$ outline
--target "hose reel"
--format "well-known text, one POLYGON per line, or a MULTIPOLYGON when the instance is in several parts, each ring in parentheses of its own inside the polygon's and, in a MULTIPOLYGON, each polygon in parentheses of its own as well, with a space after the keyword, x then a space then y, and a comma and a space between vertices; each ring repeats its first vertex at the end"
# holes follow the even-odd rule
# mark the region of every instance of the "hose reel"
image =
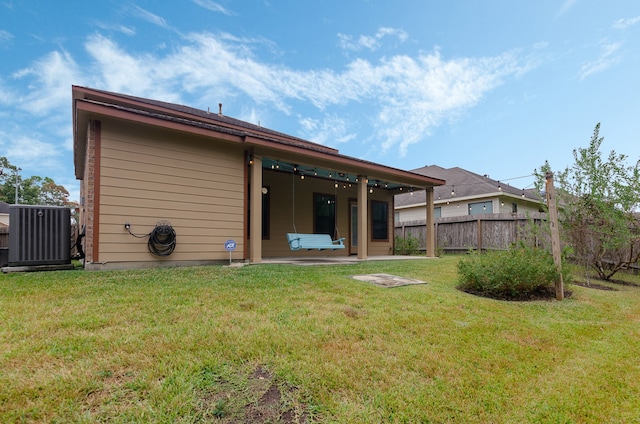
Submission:
POLYGON ((137 235, 131 232, 129 222, 125 223, 125 228, 129 233, 131 235, 137 238, 143 238, 148 237, 148 243, 147 243, 149 251, 153 254, 160 257, 165 257, 172 254, 176 245, 176 233, 169 221, 159 221, 151 231, 147 234, 141 235, 137 235))

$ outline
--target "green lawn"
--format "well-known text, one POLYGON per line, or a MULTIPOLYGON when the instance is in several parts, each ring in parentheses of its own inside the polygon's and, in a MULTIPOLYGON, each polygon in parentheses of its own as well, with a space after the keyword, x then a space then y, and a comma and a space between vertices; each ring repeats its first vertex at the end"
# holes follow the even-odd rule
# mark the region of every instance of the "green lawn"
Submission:
POLYGON ((132 271, 93 272, 75 271, 0 275, 0 422, 331 422, 582 423, 640 423, 640 277, 630 277, 634 285, 618 286, 619 292, 572 286, 573 295, 564 301, 506 302, 472 296, 455 289, 457 256, 431 260, 374 262, 355 265, 317 266, 261 265, 238 268, 204 267, 132 271), (353 274, 384 273, 425 280, 427 284, 384 289, 350 278, 353 274))

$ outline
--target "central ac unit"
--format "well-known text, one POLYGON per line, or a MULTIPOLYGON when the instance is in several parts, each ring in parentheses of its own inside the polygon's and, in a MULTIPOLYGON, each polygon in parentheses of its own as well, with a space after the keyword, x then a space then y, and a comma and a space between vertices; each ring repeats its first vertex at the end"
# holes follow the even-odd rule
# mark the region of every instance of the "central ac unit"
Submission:
POLYGON ((49 206, 17 205, 11 205, 9 212, 9 247, 8 262, 10 266, 49 265, 70 264, 70 209, 65 207, 49 206))

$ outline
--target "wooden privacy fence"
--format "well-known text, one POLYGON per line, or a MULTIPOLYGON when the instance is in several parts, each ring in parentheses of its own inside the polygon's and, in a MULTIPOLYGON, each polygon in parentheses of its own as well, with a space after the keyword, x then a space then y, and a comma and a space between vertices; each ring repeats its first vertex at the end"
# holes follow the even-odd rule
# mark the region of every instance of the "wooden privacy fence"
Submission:
POLYGON ((9 228, 4 226, 0 226, 0 248, 8 248, 9 244, 9 228))
MULTIPOLYGON (((538 226, 547 219, 544 213, 522 214, 503 213, 502 214, 486 214, 439 218, 435 219, 434 229, 437 249, 447 252, 464 252, 470 249, 479 250, 499 250, 506 249, 512 244, 526 237, 531 237, 532 233, 527 227, 532 224, 538 226)), ((403 238, 410 236, 418 238, 421 250, 426 250, 426 220, 395 223, 395 236, 403 238)), ((542 240, 535 238, 531 241, 536 244, 547 244, 542 240)))

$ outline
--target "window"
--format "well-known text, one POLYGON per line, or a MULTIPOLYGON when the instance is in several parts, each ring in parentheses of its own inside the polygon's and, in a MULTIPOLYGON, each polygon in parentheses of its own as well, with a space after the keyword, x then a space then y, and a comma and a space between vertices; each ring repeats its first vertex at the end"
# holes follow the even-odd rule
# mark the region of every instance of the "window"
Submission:
POLYGON ((314 233, 319 234, 328 234, 335 238, 334 230, 335 232, 335 196, 327 194, 314 193, 314 233))
POLYGON ((513 203, 511 204, 512 206, 512 213, 517 213, 518 211, 518 207, 517 203, 513 203))
POLYGON ((469 203, 469 215, 485 214, 489 213, 493 213, 493 202, 491 201, 485 201, 487 202, 483 202, 469 203))
POLYGON ((434 218, 440 218, 441 216, 441 207, 435 207, 434 210, 434 218))
POLYGON ((388 241, 388 229, 389 213, 388 215, 389 208, 387 202, 375 201, 371 201, 372 232, 372 240, 388 241))

